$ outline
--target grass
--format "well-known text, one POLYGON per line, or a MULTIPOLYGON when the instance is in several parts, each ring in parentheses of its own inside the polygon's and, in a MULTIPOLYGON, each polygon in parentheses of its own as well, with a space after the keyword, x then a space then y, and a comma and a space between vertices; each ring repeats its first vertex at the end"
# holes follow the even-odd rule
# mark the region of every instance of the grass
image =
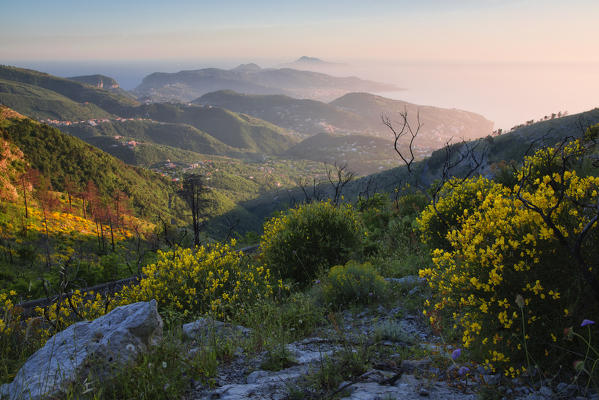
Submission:
POLYGON ((196 380, 208 385, 216 374, 218 363, 218 350, 213 347, 200 347, 196 352, 191 352, 181 340, 179 331, 174 330, 166 333, 165 337, 161 343, 146 353, 138 356, 136 360, 116 370, 112 378, 108 379, 103 379, 105 373, 101 368, 101 363, 85 377, 80 377, 77 383, 69 388, 65 394, 65 399, 169 399, 180 398, 192 389, 196 380))

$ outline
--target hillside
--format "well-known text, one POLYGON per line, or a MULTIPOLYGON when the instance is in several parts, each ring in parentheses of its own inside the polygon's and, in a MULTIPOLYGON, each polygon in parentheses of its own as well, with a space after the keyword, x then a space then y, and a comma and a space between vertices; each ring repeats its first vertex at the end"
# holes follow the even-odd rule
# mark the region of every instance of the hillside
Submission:
POLYGON ((133 99, 82 83, 67 79, 61 78, 40 72, 36 71, 8 66, 0 65, 0 79, 28 84, 50 90, 79 103, 92 103, 109 113, 119 115, 124 109, 135 106, 139 104, 133 99))
POLYGON ((416 126, 416 115, 419 110, 422 127, 416 142, 422 154, 428 154, 441 147, 451 138, 473 139, 486 136, 491 133, 493 123, 478 114, 460 110, 418 105, 364 93, 350 93, 329 103, 310 100, 302 100, 280 95, 246 95, 228 91, 221 91, 207 94, 194 101, 194 103, 223 107, 235 111, 249 114, 289 129, 308 135, 324 132, 343 134, 353 134, 370 135, 391 140, 392 136, 389 130, 381 121, 381 114, 389 115, 397 125, 400 112, 407 110, 412 126, 416 126))
POLYGON ((84 120, 92 118, 109 118, 111 114, 92 103, 80 103, 51 90, 45 89, 41 87, 15 81, 11 81, 0 79, 0 104, 4 105, 36 119, 63 120, 84 120))
POLYGON ((398 100, 394 100, 366 93, 349 93, 329 103, 343 110, 359 114, 375 132, 379 133, 386 130, 381 128, 377 129, 373 127, 381 127, 381 114, 388 115, 392 120, 398 121, 400 112, 407 111, 411 125, 416 126, 416 117, 419 112, 422 127, 418 145, 428 147, 439 148, 450 138, 470 140, 482 137, 490 134, 493 128, 493 122, 476 113, 454 109, 446 109, 437 107, 418 105, 398 100))
POLYGON ((154 144, 167 145, 207 154, 229 154, 242 152, 275 154, 284 151, 296 142, 281 128, 265 121, 219 108, 191 106, 180 104, 153 104, 139 105, 129 97, 95 87, 102 83, 103 87, 118 85, 113 79, 100 75, 81 76, 68 80, 35 71, 1 66, 0 71, 0 102, 29 117, 50 122, 64 130, 85 139, 98 135, 121 136, 147 141, 154 144), (153 121, 123 121, 123 117, 153 121))
POLYGON ((103 89, 116 94, 122 96, 133 99, 134 97, 127 91, 122 89, 117 81, 113 78, 104 75, 98 74, 90 75, 71 77, 67 78, 67 79, 86 84, 101 89, 103 89))
POLYGON ((283 154, 287 157, 324 162, 330 164, 347 165, 350 170, 360 175, 367 175, 395 166, 397 162, 397 155, 393 149, 393 145, 389 140, 371 136, 359 135, 333 135, 325 133, 321 133, 306 139, 292 147, 283 154))
POLYGON ((268 153, 272 154, 282 152, 295 143, 295 139, 287 134, 282 128, 257 118, 235 113, 221 108, 211 107, 189 106, 180 104, 154 103, 140 106, 134 110, 135 116, 164 122, 190 125, 209 134, 216 139, 227 145, 246 151, 268 153))
POLYGON ((90 75, 71 77, 67 78, 67 79, 75 81, 96 87, 100 89, 114 89, 119 88, 118 82, 114 79, 110 77, 103 75, 97 74, 90 75))
MULTIPOLYGON (((569 136, 581 136, 583 131, 590 126, 599 123, 599 108, 589 111, 522 127, 499 136, 482 138, 470 142, 468 146, 476 146, 476 153, 479 158, 483 151, 485 155, 480 170, 482 174, 491 177, 498 172, 497 166, 513 161, 520 164, 529 146, 539 147, 543 145, 552 145, 569 136)), ((380 192, 393 193, 395 189, 407 182, 413 182, 415 178, 420 185, 426 186, 440 178, 445 157, 445 151, 441 149, 426 158, 413 164, 414 174, 410 176, 398 156, 394 158, 394 168, 357 178, 347 185, 344 192, 346 200, 353 201, 368 188, 371 195, 376 191, 380 192)), ((301 201, 304 197, 299 187, 288 191, 284 197, 267 194, 238 204, 253 214, 266 216, 284 208, 291 200, 301 201)), ((326 141, 325 147, 330 143, 344 143, 343 137, 329 137, 323 134, 300 143, 296 146, 310 146, 311 151, 317 152, 321 141, 326 141)), ((318 191, 326 197, 331 195, 331 187, 321 174, 313 174, 319 184, 318 191)), ((462 163, 460 167, 453 169, 451 173, 460 176, 469 163, 462 163)), ((454 153, 464 145, 456 142, 452 147, 454 153)), ((384 157, 384 147, 379 147, 384 157)), ((325 151, 322 157, 326 157, 325 151)))
POLYGON ((255 95, 243 94, 228 90, 209 93, 193 101, 194 104, 210 105, 221 107, 237 112, 248 114, 262 119, 287 129, 306 135, 311 135, 325 131, 344 132, 362 132, 368 130, 368 126, 359 115, 319 101, 306 99, 297 99, 283 95, 255 95))
MULTIPOLYGON (((61 127, 61 130, 88 142, 93 138, 99 136, 106 136, 124 139, 116 142, 123 146, 127 146, 127 142, 131 140, 144 143, 163 145, 204 154, 230 154, 234 152, 233 148, 219 141, 212 136, 189 125, 160 122, 149 120, 113 120, 115 121, 102 122, 92 125, 88 123, 79 123, 61 127)), ((131 147, 138 147, 136 143, 131 147)))
MULTIPOLYGON (((148 170, 132 167, 75 137, 62 133, 58 129, 26 119, 5 119, 0 126, 0 137, 20 149, 29 165, 51 180, 53 188, 57 190, 64 190, 67 176, 81 191, 89 180, 93 181, 102 195, 110 195, 116 190, 121 190, 129 196, 135 209, 140 216, 150 218, 165 214, 174 217, 181 218, 181 203, 176 201, 177 208, 169 207, 169 200, 175 192, 175 187, 166 179, 148 170)), ((8 111, 2 113, 11 115, 8 111)))
POLYGON ((210 68, 172 73, 153 73, 144 78, 142 82, 134 91, 139 97, 155 101, 190 101, 207 93, 219 90, 232 90, 243 93, 254 94, 284 94, 295 97, 325 100, 331 100, 345 93, 356 91, 371 91, 378 92, 399 89, 392 85, 364 80, 354 77, 347 77, 341 78, 315 72, 297 70, 292 68, 270 69, 263 69, 255 64, 245 64, 229 70, 210 68))

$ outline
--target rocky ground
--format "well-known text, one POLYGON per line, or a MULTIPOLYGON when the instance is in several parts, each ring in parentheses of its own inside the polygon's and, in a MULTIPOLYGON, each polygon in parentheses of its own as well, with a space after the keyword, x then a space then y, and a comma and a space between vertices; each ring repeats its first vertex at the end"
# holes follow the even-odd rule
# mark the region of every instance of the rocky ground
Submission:
MULTIPOLYGON (((311 336, 286 346, 292 364, 277 371, 265 370, 261 368, 267 356, 267 352, 247 357, 240 348, 230 363, 221 365, 213 387, 197 383, 187 400, 206 399, 270 399, 333 398, 357 400, 376 399, 396 400, 425 398, 436 399, 518 399, 522 400, 577 399, 588 399, 599 400, 599 395, 587 392, 586 396, 581 395, 584 390, 576 385, 536 379, 508 379, 465 360, 452 360, 451 353, 455 348, 443 344, 441 338, 433 334, 418 311, 408 309, 400 303, 393 306, 381 306, 342 312, 329 319, 328 323, 311 336), (324 394, 315 389, 314 380, 321 376, 326 360, 334 360, 336 356, 345 352, 361 353, 366 346, 371 349, 371 364, 368 370, 338 384, 337 389, 324 394)), ((410 296, 418 296, 418 283, 415 278, 411 283, 410 296)), ((248 334, 242 327, 232 329, 248 334)))
MULTIPOLYGON (((176 340, 185 360, 192 360, 218 341, 226 340, 232 346, 229 355, 218 364, 216 376, 195 382, 183 400, 217 399, 350 399, 357 400, 376 399, 397 400, 422 398, 460 400, 478 399, 535 400, 586 399, 599 400, 599 395, 571 382, 561 382, 536 376, 512 379, 491 372, 467 359, 465 353, 456 357, 452 346, 447 344, 430 330, 421 313, 423 285, 415 276, 398 281, 391 280, 401 293, 397 300, 386 304, 358 308, 330 313, 322 324, 309 335, 291 343, 283 340, 279 351, 254 351, 248 345, 259 331, 204 318, 182 326, 180 338, 176 340)), ((119 365, 150 349, 158 341, 163 340, 163 322, 157 311, 156 301, 120 307, 94 321, 77 323, 56 335, 25 363, 11 384, 0 387, 0 398, 13 400, 28 399, 42 399, 62 393, 82 376, 86 376, 91 367, 118 361, 119 365)))

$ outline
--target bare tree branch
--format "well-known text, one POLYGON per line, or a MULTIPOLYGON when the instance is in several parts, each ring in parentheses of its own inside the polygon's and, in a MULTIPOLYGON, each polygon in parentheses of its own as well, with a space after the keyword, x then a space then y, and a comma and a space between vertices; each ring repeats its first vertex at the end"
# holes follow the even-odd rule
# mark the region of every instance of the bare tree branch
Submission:
POLYGON ((407 107, 404 111, 399 113, 401 120, 401 130, 396 130, 389 116, 381 113, 381 119, 384 125, 386 125, 394 136, 394 149, 407 167, 409 173, 413 172, 411 166, 415 159, 414 152, 414 142, 422 126, 420 119, 420 111, 417 112, 417 125, 413 128, 408 119, 407 107), (405 151, 401 151, 399 140, 402 137, 408 134, 410 135, 409 143, 407 152, 410 154, 404 154, 405 151))

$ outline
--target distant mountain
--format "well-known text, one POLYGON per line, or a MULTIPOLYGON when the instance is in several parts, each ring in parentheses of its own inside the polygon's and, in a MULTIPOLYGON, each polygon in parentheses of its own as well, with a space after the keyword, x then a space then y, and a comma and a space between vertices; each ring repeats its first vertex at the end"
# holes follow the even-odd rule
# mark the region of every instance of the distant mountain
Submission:
POLYGON ((289 68, 271 69, 263 69, 255 64, 245 64, 229 70, 211 68, 173 73, 162 73, 156 72, 145 77, 142 82, 134 91, 142 100, 159 101, 190 101, 207 93, 219 90, 233 90, 241 93, 254 94, 282 94, 294 97, 324 100, 331 100, 343 94, 354 91, 369 91, 378 92, 399 90, 396 86, 387 84, 364 80, 354 77, 334 77, 326 74, 289 68))
POLYGON ((292 62, 281 64, 281 67, 292 68, 298 69, 325 73, 335 73, 335 75, 339 75, 341 71, 344 71, 344 69, 339 69, 340 66, 342 68, 347 67, 347 64, 326 61, 316 57, 302 56, 292 62))
POLYGON ((350 170, 361 175, 368 175, 397 165, 397 155, 393 149, 393 145, 389 140, 371 136, 359 135, 334 135, 326 133, 321 133, 306 139, 292 147, 283 154, 287 157, 323 162, 330 164, 347 165, 350 170))
MULTIPOLYGON (((412 126, 417 125, 417 116, 420 115, 421 131, 418 141, 419 146, 439 148, 450 138, 468 140, 483 137, 492 132, 494 123, 488 120, 479 114, 461 110, 418 105, 399 100, 394 100, 367 93, 351 93, 334 100, 329 104, 349 112, 353 112, 362 116, 371 128, 382 127, 381 114, 387 115, 392 121, 399 122, 401 112, 407 111, 408 119, 412 126)), ((386 131, 386 129, 378 128, 377 132, 386 131)))
POLYGON ((470 139, 487 136, 492 130, 494 124, 478 114, 454 109, 446 109, 428 106, 423 106, 364 93, 350 93, 329 103, 310 100, 300 100, 280 95, 244 95, 227 90, 206 94, 193 102, 200 104, 209 104, 252 115, 288 129, 308 135, 324 132, 340 134, 351 134, 370 135, 388 139, 392 138, 390 131, 381 121, 381 115, 386 114, 393 120, 397 121, 401 112, 407 109, 410 121, 414 127, 419 111, 422 126, 416 144, 422 151, 430 153, 443 145, 452 137, 456 139, 463 138, 470 139))
POLYGON ((116 188, 128 194, 139 215, 146 217, 154 217, 167 214, 173 217, 177 216, 177 211, 169 207, 169 198, 173 198, 176 188, 169 181, 159 175, 144 169, 132 167, 104 152, 72 136, 63 133, 53 127, 36 122, 28 118, 16 118, 5 106, 0 106, 0 138, 7 141, 21 150, 30 166, 36 169, 49 178, 55 190, 64 190, 65 177, 69 177, 76 185, 83 189, 89 180, 93 181, 98 187, 101 194, 110 195, 116 188))
POLYGON ((324 63, 324 61, 320 59, 315 57, 303 56, 296 60, 297 63, 324 63))

